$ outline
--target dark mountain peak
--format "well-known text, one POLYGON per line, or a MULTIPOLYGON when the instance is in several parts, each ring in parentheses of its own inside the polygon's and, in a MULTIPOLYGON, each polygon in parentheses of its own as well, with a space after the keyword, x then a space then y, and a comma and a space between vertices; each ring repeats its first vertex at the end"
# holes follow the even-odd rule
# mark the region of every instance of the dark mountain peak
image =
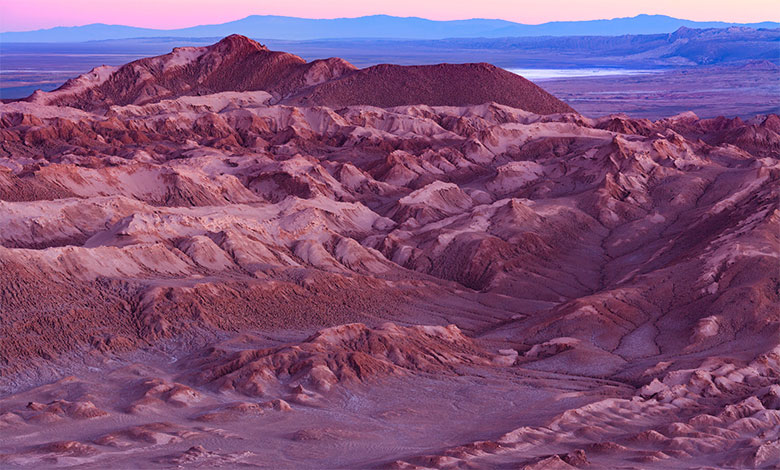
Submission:
POLYGON ((178 48, 166 55, 141 59, 118 68, 108 67, 80 76, 54 92, 33 94, 25 100, 51 105, 63 105, 88 110, 103 110, 115 105, 142 105, 187 95, 202 95, 222 92, 267 91, 272 97, 272 102, 296 105, 339 107, 353 105, 369 105, 383 107, 410 105, 459 106, 494 102, 540 114, 574 112, 569 106, 522 77, 487 63, 405 66, 385 64, 359 70, 343 59, 333 58, 308 62, 293 54, 268 50, 265 46, 242 35, 233 34, 210 46, 178 48))
POLYGON ((386 108, 390 107, 421 104, 433 106, 458 106, 482 104, 492 102, 505 105, 539 114, 549 114, 575 112, 572 108, 531 82, 520 76, 487 63, 467 63, 408 66, 382 64, 355 71, 333 80, 322 83, 286 100, 289 105, 322 105, 332 107, 355 105, 369 105, 386 108))
POLYGON ((223 52, 241 52, 264 51, 268 51, 268 48, 264 45, 245 36, 238 34, 231 34, 210 47, 223 52))

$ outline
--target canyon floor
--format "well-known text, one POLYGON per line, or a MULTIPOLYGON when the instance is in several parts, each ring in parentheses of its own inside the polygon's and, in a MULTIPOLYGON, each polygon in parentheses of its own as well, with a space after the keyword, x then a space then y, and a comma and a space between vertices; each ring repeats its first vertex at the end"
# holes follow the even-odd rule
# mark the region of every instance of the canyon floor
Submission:
POLYGON ((780 116, 701 119, 691 112, 655 121, 618 115, 586 118, 530 83, 485 66, 358 69, 340 60, 308 63, 234 36, 207 48, 181 48, 168 55, 85 74, 59 90, 0 106, 0 464, 4 468, 163 468, 630 469, 777 468, 780 464, 780 184, 780 116), (454 84, 432 90, 418 84, 445 73, 484 84, 473 99, 507 85, 516 93, 495 95, 533 110, 498 102, 441 104, 463 95, 454 84), (420 97, 429 104, 370 105, 420 97), (357 105, 344 89, 362 89, 357 105))

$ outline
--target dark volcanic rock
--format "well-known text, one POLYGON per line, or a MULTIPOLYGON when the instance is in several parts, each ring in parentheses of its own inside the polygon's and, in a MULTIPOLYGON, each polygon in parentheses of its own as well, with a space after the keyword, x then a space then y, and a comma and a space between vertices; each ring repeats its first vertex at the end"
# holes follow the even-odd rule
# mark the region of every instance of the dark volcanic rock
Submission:
POLYGON ((401 66, 384 64, 360 70, 342 59, 333 58, 308 62, 293 54, 268 50, 265 46, 243 36, 232 35, 211 46, 178 48, 166 55, 137 60, 114 70, 109 67, 102 67, 69 81, 53 92, 37 92, 25 99, 36 103, 74 107, 86 110, 101 110, 113 105, 141 105, 182 96, 204 95, 227 91, 268 91, 274 101, 290 104, 338 107, 363 104, 384 107, 414 104, 458 106, 494 102, 541 114, 573 112, 570 107, 522 77, 488 64, 442 64, 431 66, 401 66))

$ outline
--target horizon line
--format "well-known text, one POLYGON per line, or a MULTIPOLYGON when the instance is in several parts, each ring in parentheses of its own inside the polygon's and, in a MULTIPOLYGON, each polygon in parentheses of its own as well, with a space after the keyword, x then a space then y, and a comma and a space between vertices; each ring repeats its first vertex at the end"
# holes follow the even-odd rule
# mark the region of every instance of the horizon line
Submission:
POLYGON ((152 28, 127 24, 116 24, 99 22, 73 25, 63 25, 27 30, 18 30, 6 31, 0 30, 0 34, 13 33, 25 33, 45 31, 61 28, 78 28, 92 26, 124 27, 147 30, 162 31, 174 31, 204 26, 217 26, 239 21, 254 17, 312 20, 344 20, 377 17, 385 17, 403 19, 416 19, 440 23, 464 21, 500 21, 525 26, 538 26, 559 23, 572 23, 619 20, 624 19, 633 19, 641 17, 663 17, 672 19, 697 23, 749 24, 774 23, 780 23, 776 20, 768 20, 748 22, 739 22, 720 20, 692 20, 664 14, 658 14, 640 13, 636 15, 608 18, 601 18, 578 20, 557 20, 538 23, 525 23, 499 18, 492 18, 476 17, 444 20, 440 20, 416 16, 400 16, 383 13, 348 17, 341 16, 328 18, 322 17, 313 18, 309 17, 281 15, 266 15, 254 14, 219 23, 203 23, 174 28, 152 28))

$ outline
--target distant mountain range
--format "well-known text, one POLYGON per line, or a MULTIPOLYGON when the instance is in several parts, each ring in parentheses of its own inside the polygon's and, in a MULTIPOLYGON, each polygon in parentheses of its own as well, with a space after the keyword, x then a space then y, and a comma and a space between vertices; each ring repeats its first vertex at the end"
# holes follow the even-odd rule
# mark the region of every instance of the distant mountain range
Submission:
POLYGON ((630 34, 652 34, 673 32, 681 27, 696 28, 725 28, 735 26, 745 26, 755 28, 779 28, 780 22, 767 22, 746 24, 721 22, 700 22, 675 18, 662 15, 640 15, 633 17, 604 20, 553 22, 536 25, 529 25, 502 20, 476 19, 449 21, 438 21, 412 17, 405 18, 383 15, 374 15, 355 18, 321 19, 311 19, 277 16, 253 16, 227 23, 168 30, 141 28, 118 25, 94 24, 72 27, 58 27, 33 31, 0 33, 0 42, 80 42, 85 41, 153 37, 220 37, 232 34, 240 34, 256 38, 288 40, 335 39, 353 38, 398 39, 491 38, 510 37, 567 36, 616 36, 630 34))

